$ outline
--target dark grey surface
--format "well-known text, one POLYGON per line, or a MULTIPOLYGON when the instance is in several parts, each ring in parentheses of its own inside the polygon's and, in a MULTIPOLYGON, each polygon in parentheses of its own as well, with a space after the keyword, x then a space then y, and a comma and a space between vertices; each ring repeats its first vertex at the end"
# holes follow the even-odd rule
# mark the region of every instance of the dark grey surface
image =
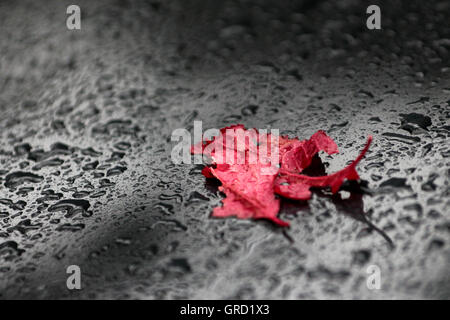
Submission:
POLYGON ((449 1, 379 3, 382 11, 382 30, 372 31, 365 29, 366 3, 359 1, 258 1, 224 1, 219 5, 211 1, 165 1, 167 2, 121 1, 77 1, 82 11, 82 31, 68 31, 65 26, 67 1, 2 1, 0 9, 0 298, 238 298, 301 299, 306 298, 385 299, 450 297, 449 143, 450 65, 449 1), (204 129, 238 123, 257 128, 279 128, 283 134, 305 138, 322 128, 337 141, 341 154, 323 158, 329 173, 339 169, 358 154, 369 134, 374 136, 374 144, 357 169, 371 192, 341 200, 316 192, 308 203, 284 203, 280 215, 292 224, 286 232, 266 222, 210 219, 211 209, 219 204, 222 196, 200 173, 201 166, 172 164, 170 134, 177 127, 191 128, 194 119, 203 121, 204 129), (82 267, 82 291, 69 291, 66 287, 66 267, 73 264, 82 267), (382 289, 368 290, 366 268, 373 263, 381 268, 382 289), (365 218, 385 232, 395 243, 394 249, 378 232, 371 230, 365 218), (427 117, 407 116, 414 112, 427 117))

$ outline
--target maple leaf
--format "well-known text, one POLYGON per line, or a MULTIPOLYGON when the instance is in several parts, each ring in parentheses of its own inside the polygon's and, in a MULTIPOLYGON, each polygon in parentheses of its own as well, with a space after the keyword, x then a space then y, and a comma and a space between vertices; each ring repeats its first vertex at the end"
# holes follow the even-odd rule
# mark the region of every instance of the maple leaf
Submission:
POLYGON ((355 168, 359 161, 363 158, 371 143, 373 137, 369 137, 367 144, 358 157, 348 166, 342 170, 328 176, 312 177, 299 174, 310 165, 313 158, 318 152, 323 151, 331 155, 339 151, 334 141, 321 130, 317 132, 307 140, 290 139, 284 136, 276 138, 279 157, 278 166, 274 171, 274 164, 267 161, 271 154, 272 134, 260 134, 255 130, 250 132, 242 124, 221 128, 219 136, 207 141, 203 141, 191 147, 191 153, 202 153, 212 159, 212 163, 201 171, 206 178, 217 178, 223 184, 219 188, 226 196, 222 201, 222 205, 213 209, 212 217, 224 217, 235 216, 242 219, 267 219, 281 226, 289 226, 289 224, 277 217, 280 206, 280 201, 275 194, 287 198, 301 200, 307 200, 311 197, 310 187, 330 187, 333 193, 337 192, 345 179, 352 180, 360 179, 355 168), (249 161, 253 155, 258 154, 262 147, 268 153, 264 161, 253 162, 249 161), (247 139, 239 139, 235 132, 248 134, 247 139), (223 161, 228 159, 233 159, 229 165, 223 161))

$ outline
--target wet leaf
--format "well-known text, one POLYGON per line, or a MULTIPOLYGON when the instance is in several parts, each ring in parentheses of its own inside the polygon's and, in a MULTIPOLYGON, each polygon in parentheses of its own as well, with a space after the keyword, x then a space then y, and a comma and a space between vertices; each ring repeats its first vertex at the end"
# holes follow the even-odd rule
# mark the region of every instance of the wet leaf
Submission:
POLYGON ((243 125, 234 125, 220 130, 219 136, 192 146, 191 153, 196 154, 202 154, 212 161, 201 172, 207 178, 216 178, 223 184, 219 188, 225 195, 221 206, 214 208, 212 217, 225 217, 234 216, 241 219, 267 219, 281 226, 290 225, 277 217, 280 206, 280 200, 276 195, 291 199, 302 200, 308 200, 311 196, 310 187, 331 187, 331 192, 336 193, 345 180, 358 180, 359 176, 356 170, 356 166, 366 153, 372 140, 372 136, 368 138, 367 144, 358 157, 347 167, 331 175, 317 177, 313 177, 301 174, 311 163, 313 159, 320 151, 324 151, 330 155, 339 152, 336 143, 320 129, 308 140, 291 139, 283 136, 279 137, 272 136, 268 133, 260 133, 254 129, 246 130, 243 125), (273 154, 275 146, 278 150, 277 163, 270 163, 269 159, 273 154), (272 146, 273 141, 278 142, 272 146))

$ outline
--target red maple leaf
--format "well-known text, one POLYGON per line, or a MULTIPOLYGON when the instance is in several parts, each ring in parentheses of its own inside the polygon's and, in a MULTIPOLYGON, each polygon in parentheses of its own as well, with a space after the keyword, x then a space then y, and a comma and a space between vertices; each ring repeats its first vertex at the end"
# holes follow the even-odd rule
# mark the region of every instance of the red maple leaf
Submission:
POLYGON ((369 137, 366 145, 358 157, 347 167, 331 175, 316 177, 302 175, 301 172, 309 166, 314 156, 320 151, 324 151, 331 155, 339 151, 335 142, 322 131, 318 131, 308 140, 289 139, 288 137, 277 137, 278 163, 270 163, 268 160, 273 152, 271 134, 260 134, 255 130, 246 130, 243 125, 236 125, 221 129, 219 135, 211 140, 201 142, 191 148, 191 153, 201 153, 211 159, 211 163, 202 170, 203 175, 208 178, 217 178, 223 185, 218 189, 226 194, 226 198, 222 200, 223 206, 215 207, 211 216, 218 217, 224 217, 235 216, 242 219, 268 219, 281 226, 290 225, 277 217, 281 201, 276 196, 276 194, 286 198, 301 200, 308 200, 311 196, 310 187, 331 187, 331 192, 336 193, 345 180, 358 180, 359 178, 355 168, 359 161, 363 158, 371 143, 373 137, 369 137), (258 158, 261 150, 267 151, 262 158, 258 158), (244 135, 244 139, 239 139, 239 134, 244 135), (256 162, 251 160, 257 158, 256 162))

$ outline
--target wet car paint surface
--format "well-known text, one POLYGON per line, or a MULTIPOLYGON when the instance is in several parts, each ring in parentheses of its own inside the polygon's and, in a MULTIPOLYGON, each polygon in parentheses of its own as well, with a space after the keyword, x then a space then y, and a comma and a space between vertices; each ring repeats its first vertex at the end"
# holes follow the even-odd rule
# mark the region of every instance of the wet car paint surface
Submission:
POLYGON ((65 28, 65 8, 71 3, 57 0, 45 7, 31 1, 27 4, 2 3, 0 13, 1 37, 0 156, 0 298, 105 298, 192 299, 236 298, 300 299, 311 298, 450 298, 449 259, 449 145, 450 81, 449 56, 448 3, 444 1, 427 2, 381 3, 383 30, 370 31, 365 28, 365 4, 353 0, 341 3, 300 1, 290 5, 279 5, 274 1, 205 3, 201 1, 137 2, 78 2, 82 10, 82 30, 70 31, 65 28), (267 222, 209 218, 211 211, 223 199, 215 183, 205 182, 200 165, 174 165, 171 160, 171 132, 178 128, 192 129, 194 119, 203 121, 204 130, 238 123, 257 128, 279 128, 282 134, 304 139, 323 128, 338 144, 340 153, 331 157, 321 155, 327 172, 335 172, 356 156, 370 134, 375 138, 372 147, 357 169, 364 183, 363 193, 341 193, 335 198, 326 191, 316 191, 309 202, 284 201, 279 214, 292 225, 286 231, 267 222), (82 273, 82 291, 66 289, 67 266, 79 265, 82 273), (369 290, 366 284, 370 264, 381 269, 381 290, 369 290), (392 239, 393 247, 382 234, 392 239))

